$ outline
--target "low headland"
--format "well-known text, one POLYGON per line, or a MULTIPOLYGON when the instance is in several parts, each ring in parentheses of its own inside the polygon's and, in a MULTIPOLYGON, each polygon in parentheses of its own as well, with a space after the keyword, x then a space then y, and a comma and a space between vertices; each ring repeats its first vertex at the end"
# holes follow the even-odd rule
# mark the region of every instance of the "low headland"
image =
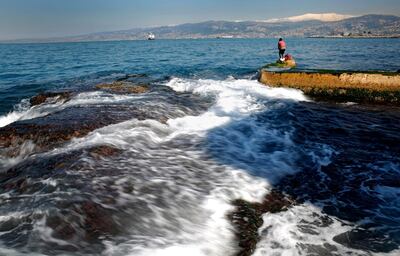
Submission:
POLYGON ((266 69, 262 69, 260 73, 259 81, 266 85, 274 87, 287 87, 301 90, 307 95, 317 100, 341 102, 348 102, 380 104, 400 105, 400 73, 396 72, 350 71, 326 70, 299 70, 295 69, 280 71, 273 71, 266 69))

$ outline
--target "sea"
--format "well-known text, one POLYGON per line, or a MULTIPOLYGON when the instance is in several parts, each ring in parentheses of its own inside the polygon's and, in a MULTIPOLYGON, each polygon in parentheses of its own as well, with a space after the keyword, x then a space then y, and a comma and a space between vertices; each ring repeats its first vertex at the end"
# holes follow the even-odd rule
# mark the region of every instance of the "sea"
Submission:
MULTIPOLYGON (((304 255, 400 255, 400 106, 359 104, 352 102, 317 101, 294 89, 268 87, 257 82, 260 67, 278 60, 277 39, 195 39, 177 40, 21 44, 0 44, 0 138, 12 135, 11 143, 0 143, 0 255, 116 255, 148 256, 304 255), (262 213, 262 225, 258 228, 255 248, 249 249, 238 241, 247 235, 230 217, 237 209, 234 202, 240 199, 252 204, 262 203, 271 192, 280 194, 294 202, 280 211, 262 213), (149 86, 149 92, 138 94, 98 89, 95 85, 123 81, 149 86), (69 99, 52 98, 39 105, 32 105, 29 98, 45 92, 69 92, 69 99)), ((347 39, 287 38, 288 52, 295 58, 299 69, 310 70, 386 71, 397 72, 400 68, 400 39, 347 39)), ((241 222, 252 222, 246 216, 241 222)))

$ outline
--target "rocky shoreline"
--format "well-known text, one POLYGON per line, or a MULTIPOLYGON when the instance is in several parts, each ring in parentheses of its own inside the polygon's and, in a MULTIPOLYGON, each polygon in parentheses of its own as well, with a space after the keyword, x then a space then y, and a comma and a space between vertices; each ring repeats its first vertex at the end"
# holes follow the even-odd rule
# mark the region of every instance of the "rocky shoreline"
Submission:
MULTIPOLYGON (((52 206, 48 212, 29 215, 22 220, 28 226, 46 217, 44 225, 52 229, 53 238, 72 243, 56 247, 62 252, 86 251, 89 246, 96 252, 105 250, 103 242, 106 238, 123 236, 128 233, 123 221, 130 221, 132 212, 125 210, 130 207, 138 212, 143 205, 135 204, 126 207, 117 204, 116 195, 121 192, 115 189, 121 187, 124 193, 131 194, 138 190, 138 184, 127 180, 117 186, 111 181, 100 188, 86 185, 87 181, 95 177, 112 177, 126 174, 111 165, 106 165, 102 168, 82 168, 107 159, 114 163, 116 159, 125 157, 122 149, 105 142, 99 145, 91 145, 64 153, 30 158, 5 169, 0 174, 1 191, 10 195, 1 202, 9 205, 18 200, 29 206, 29 196, 42 191, 53 198, 40 198, 40 200, 51 202, 52 206), (58 192, 55 186, 48 186, 42 182, 62 176, 64 183, 58 186, 76 193, 71 201, 69 197, 56 199, 58 192), (87 175, 88 180, 83 179, 83 172, 87 175), (95 201, 88 195, 96 195, 95 201), (76 160, 84 156, 83 160, 76 160)), ((121 105, 114 103, 106 105, 97 104, 71 106, 45 116, 15 122, 0 128, 0 156, 12 157, 30 156, 52 150, 76 138, 80 138, 99 128, 135 118, 139 120, 153 119, 165 124, 169 117, 168 109, 158 104, 147 107, 140 104, 121 105), (33 144, 28 150, 27 142, 33 144)), ((321 168, 321 172, 333 178, 321 181, 317 172, 306 168, 295 175, 287 177, 264 196, 261 202, 251 202, 238 198, 230 203, 235 209, 224 217, 232 224, 238 250, 235 255, 246 256, 252 255, 260 244, 264 216, 288 212, 305 201, 318 202, 321 198, 325 200, 342 189, 340 174, 344 166, 349 165, 347 157, 336 157, 333 163, 321 168)), ((132 94, 141 94, 144 98, 148 94, 155 94, 155 87, 142 76, 131 75, 113 82, 94 85, 93 90, 124 96, 132 94)), ((342 136, 346 136, 346 132, 335 119, 335 115, 330 117, 334 127, 327 134, 323 128, 309 134, 305 127, 322 124, 321 119, 313 119, 306 125, 297 127, 299 134, 307 134, 307 138, 314 136, 325 141, 336 137, 339 142, 348 143, 342 136)), ((77 92, 45 92, 30 99, 31 106, 38 106, 56 102, 66 103, 74 100, 77 92)), ((332 203, 323 209, 333 216, 345 217, 339 215, 344 213, 355 218, 367 216, 363 209, 348 207, 336 210, 336 204, 332 203)), ((361 234, 356 230, 338 235, 335 239, 340 243, 353 245, 373 235, 365 232, 361 234)), ((396 175, 382 177, 378 182, 383 185, 395 187, 400 186, 396 175)), ((2 231, 14 230, 21 223, 12 219, 0 227, 2 231)), ((393 146, 393 152, 397 152, 396 138, 384 138, 378 133, 379 141, 393 146)), ((341 77, 337 74, 325 74, 316 73, 313 77, 326 78, 328 82, 341 77)), ((364 194, 358 196, 346 194, 338 198, 344 202, 352 199, 356 204, 364 194)), ((172 97, 171 102, 185 109, 185 97, 195 97, 191 95, 185 95, 179 102, 172 97)), ((316 216, 317 225, 325 225, 332 220, 323 216, 316 216)), ((308 109, 295 106, 292 110, 296 116, 308 109)), ((385 92, 391 85, 388 81, 385 86, 377 87, 376 92, 385 92)), ((329 89, 322 87, 316 97, 331 90, 343 90, 343 88, 329 89)), ((343 79, 353 78, 356 82, 358 76, 347 74, 343 79)), ((358 183, 350 183, 348 177, 345 185, 358 187, 358 183)), ((311 245, 309 250, 314 249, 320 254, 326 251, 322 248, 313 249, 311 245)), ((10 235, 13 241, 20 236, 17 232, 10 235)), ((375 137, 367 133, 360 141, 375 137)), ((369 182, 367 176, 353 178, 369 182)), ((367 153, 371 151, 366 152, 364 162, 368 162, 371 158, 367 153)), ((196 100, 193 105, 198 108, 203 108, 196 100)), ((310 230, 311 223, 301 223, 310 230)), ((352 149, 351 145, 343 145, 344 149, 352 149)), ((305 120, 298 120, 298 124, 305 125, 305 120)), ((389 74, 379 74, 387 77, 391 81, 389 74)), ((351 151, 345 151, 346 156, 351 155, 351 151)), ((298 80, 306 84, 307 80, 298 80)), ((392 127, 397 126, 394 120, 392 127)), ((150 100, 156 102, 156 97, 150 100)), ((295 138, 301 143, 301 138, 295 138)), ((368 204, 365 208, 371 209, 368 204)), ((341 143, 331 143, 337 145, 341 143)))
POLYGON ((293 70, 280 72, 276 72, 265 70, 261 70, 259 80, 262 83, 274 87, 288 87, 302 90, 307 95, 318 100, 323 100, 339 102, 352 102, 363 103, 386 104, 400 105, 400 74, 387 72, 357 72, 345 71, 313 70, 309 71, 293 70))
MULTIPOLYGON (((110 106, 106 108, 97 105, 84 107, 73 106, 46 116, 25 120, 15 122, 0 128, 0 154, 9 157, 15 157, 21 154, 26 149, 28 141, 34 146, 28 151, 38 152, 42 152, 50 150, 74 138, 79 138, 85 136, 92 131, 105 126, 125 121, 134 118, 141 120, 148 119, 157 119, 165 123, 163 116, 158 118, 137 108, 129 108, 125 106, 110 106)), ((122 81, 117 81, 107 84, 100 84, 95 86, 96 90, 103 90, 114 93, 125 94, 140 94, 148 92, 150 89, 148 84, 137 84, 132 81, 128 81, 128 77, 122 81)), ((73 92, 45 92, 37 95, 31 98, 30 103, 32 107, 47 103, 52 103, 59 102, 64 103, 70 100, 73 96, 73 92)))

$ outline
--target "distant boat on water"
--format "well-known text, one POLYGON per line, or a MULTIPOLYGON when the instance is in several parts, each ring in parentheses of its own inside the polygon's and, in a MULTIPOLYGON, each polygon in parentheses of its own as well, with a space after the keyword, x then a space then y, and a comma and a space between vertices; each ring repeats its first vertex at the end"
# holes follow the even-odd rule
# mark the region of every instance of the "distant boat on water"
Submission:
POLYGON ((148 40, 155 40, 155 35, 153 33, 149 33, 148 36, 148 40))

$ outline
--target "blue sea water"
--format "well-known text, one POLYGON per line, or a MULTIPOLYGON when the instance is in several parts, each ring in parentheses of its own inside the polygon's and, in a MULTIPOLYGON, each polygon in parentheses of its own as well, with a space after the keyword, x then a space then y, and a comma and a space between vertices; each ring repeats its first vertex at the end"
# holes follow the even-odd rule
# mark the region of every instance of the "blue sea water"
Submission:
MULTIPOLYGON (((273 88, 259 84, 255 77, 260 67, 278 59, 275 39, 211 39, 35 44, 0 44, 0 255, 38 255, 187 256, 265 255, 400 255, 400 108, 395 106, 370 105, 313 101, 297 89, 273 88), (254 241, 239 243, 240 238, 255 238, 247 223, 258 223, 251 211, 257 201, 267 208, 272 199, 274 207, 282 202, 282 197, 293 203, 286 208, 262 214, 262 226, 258 227, 255 248, 245 247, 254 241), (95 88, 96 84, 113 82, 118 80, 132 85, 146 84, 150 91, 138 94, 95 88), (32 106, 27 99, 42 91, 69 91, 68 99, 51 97, 41 104, 32 106), (234 203, 239 199, 248 201, 247 208, 235 215, 234 203), (243 212, 251 214, 240 217, 243 212)), ((400 39, 287 39, 288 53, 294 56, 300 69, 364 70, 399 71, 400 39)))
MULTIPOLYGON (((103 42, 38 44, 0 44, 0 114, 10 111, 14 105, 24 98, 29 97, 41 91, 65 88, 77 88, 112 77, 119 74, 134 73, 141 73, 160 78, 171 76, 186 77, 223 79, 229 76, 240 77, 255 73, 259 68, 265 64, 274 62, 277 58, 276 39, 209 39, 207 40, 171 40, 103 42)), ((398 60, 400 49, 400 40, 396 39, 287 39, 288 47, 288 53, 294 56, 300 68, 305 69, 373 70, 396 71, 400 69, 400 64, 398 60)))

